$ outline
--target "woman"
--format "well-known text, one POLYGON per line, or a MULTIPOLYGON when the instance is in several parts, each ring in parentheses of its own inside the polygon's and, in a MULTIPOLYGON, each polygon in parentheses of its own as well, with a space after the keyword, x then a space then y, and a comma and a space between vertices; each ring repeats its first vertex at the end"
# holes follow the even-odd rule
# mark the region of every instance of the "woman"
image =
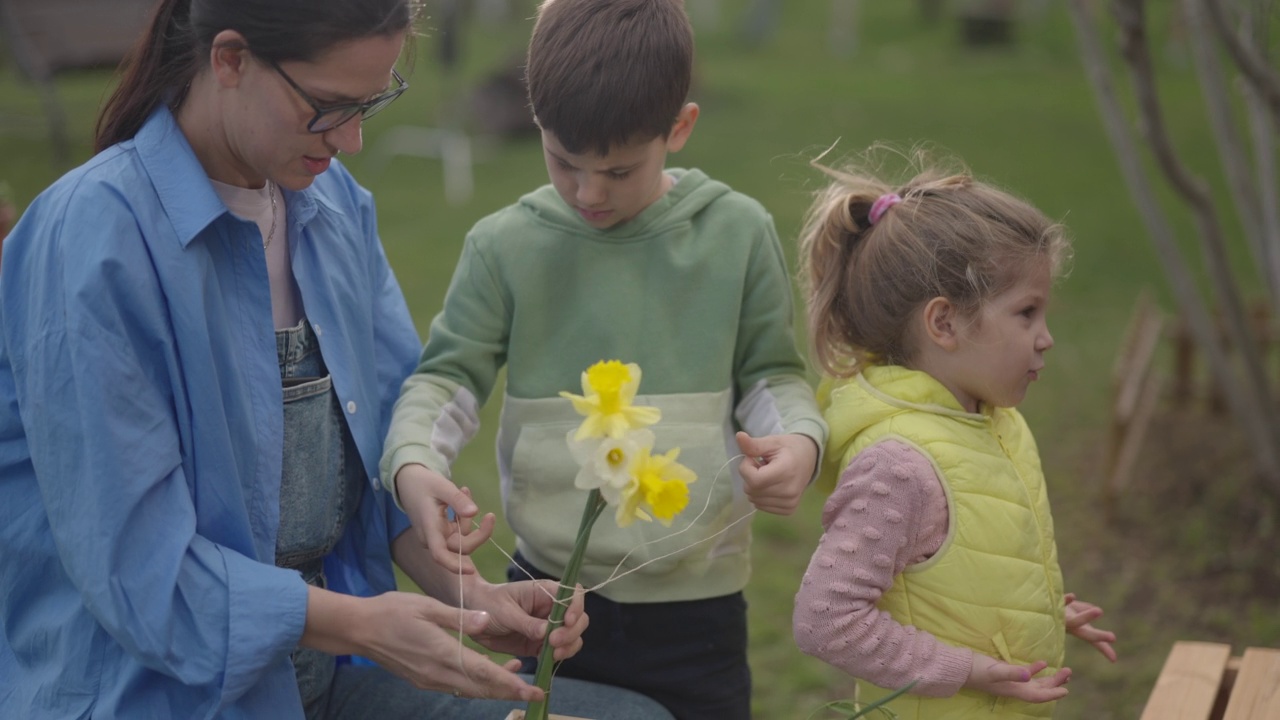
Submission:
MULTIPOLYGON (((408 521, 377 487, 376 464, 398 386, 419 358, 420 342, 378 240, 372 199, 333 158, 360 151, 362 121, 395 99, 407 86, 394 67, 414 20, 410 0, 163 0, 98 122, 97 155, 37 197, 6 242, 0 298, 0 478, 0 717, 254 717, 496 717, 541 693, 522 677, 459 644, 460 631, 499 651, 527 653, 539 647, 550 603, 546 585, 485 583, 467 561, 441 566, 406 532, 408 521), (392 559, 432 597, 395 592, 392 559), (460 699, 459 695, 509 699, 506 704, 460 699)), ((558 712, 651 718, 645 699, 606 687, 557 682, 558 712)), ((553 638, 561 658, 576 652, 586 621, 578 600, 553 638)), ((492 522, 455 543, 464 553, 486 538, 492 522)), ((438 493, 463 508, 467 496, 447 482, 438 493)))

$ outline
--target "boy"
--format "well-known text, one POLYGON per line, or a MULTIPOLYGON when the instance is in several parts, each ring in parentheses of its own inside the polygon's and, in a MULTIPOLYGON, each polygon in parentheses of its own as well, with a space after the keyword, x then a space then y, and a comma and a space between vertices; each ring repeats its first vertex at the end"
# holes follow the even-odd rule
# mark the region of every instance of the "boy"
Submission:
MULTIPOLYGON (((438 528, 449 466, 476 427, 477 413, 505 363, 508 377, 497 443, 505 514, 518 539, 514 576, 558 577, 566 564, 587 494, 573 486, 577 469, 566 448, 565 433, 580 420, 560 391, 580 391, 580 372, 600 358, 636 362, 643 371, 640 402, 663 409, 656 448, 681 447, 680 461, 700 475, 675 529, 642 522, 620 530, 608 517, 595 525, 580 578, 587 588, 604 582, 631 550, 622 571, 645 565, 587 595, 588 626, 582 651, 557 672, 635 689, 665 704, 678 718, 749 718, 750 695, 744 586, 749 576, 749 524, 740 521, 752 508, 789 515, 814 474, 826 431, 795 346, 789 279, 772 219, 759 204, 696 170, 665 169, 666 155, 685 146, 700 110, 687 100, 693 57, 692 31, 680 0, 553 0, 542 4, 529 47, 527 73, 531 104, 539 124, 550 183, 477 223, 469 235, 441 312, 434 320, 418 372, 405 383, 383 457, 382 474, 419 528, 438 528), (746 457, 736 472, 724 466, 740 450, 746 457)), ((465 518, 477 511, 464 497, 451 505, 465 518)))

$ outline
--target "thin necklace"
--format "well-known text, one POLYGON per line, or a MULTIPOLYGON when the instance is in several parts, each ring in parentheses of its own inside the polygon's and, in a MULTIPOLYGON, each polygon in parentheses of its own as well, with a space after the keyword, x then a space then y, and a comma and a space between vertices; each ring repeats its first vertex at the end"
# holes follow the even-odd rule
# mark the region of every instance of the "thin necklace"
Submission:
POLYGON ((272 220, 269 232, 263 244, 264 251, 268 248, 272 241, 276 230, 278 218, 277 211, 276 189, 274 184, 269 180, 267 184, 271 203, 272 220))

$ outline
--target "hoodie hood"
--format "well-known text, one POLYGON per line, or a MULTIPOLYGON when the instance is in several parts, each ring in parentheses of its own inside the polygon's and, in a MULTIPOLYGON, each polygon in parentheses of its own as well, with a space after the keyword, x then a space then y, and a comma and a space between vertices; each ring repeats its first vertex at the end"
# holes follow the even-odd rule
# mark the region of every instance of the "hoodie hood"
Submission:
POLYGON ((518 203, 538 219, 562 232, 608 241, 633 241, 660 234, 674 226, 688 221, 717 199, 732 191, 728 185, 711 179, 699 169, 668 168, 664 171, 677 180, 670 189, 632 219, 607 229, 596 229, 587 224, 560 196, 552 185, 548 184, 522 197, 518 203))

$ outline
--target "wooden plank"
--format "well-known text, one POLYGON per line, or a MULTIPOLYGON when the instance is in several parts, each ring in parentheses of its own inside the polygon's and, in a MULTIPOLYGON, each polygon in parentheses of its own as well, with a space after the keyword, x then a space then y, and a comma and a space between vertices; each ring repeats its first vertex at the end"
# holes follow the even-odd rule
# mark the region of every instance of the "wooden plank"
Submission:
POLYGON ((1142 315, 1138 320, 1123 375, 1120 380, 1114 412, 1120 417, 1126 420, 1131 418, 1138 403, 1142 386, 1146 377, 1150 372, 1151 361, 1163 332, 1164 318, 1151 304, 1146 304, 1142 315))
POLYGON ((1141 716, 1141 720, 1207 720, 1210 716, 1231 652, 1229 644, 1177 641, 1173 647, 1158 677, 1141 716))
POLYGON ((1149 372, 1143 386, 1136 406, 1123 435, 1118 441, 1114 454, 1114 458, 1108 479, 1109 487, 1112 497, 1129 484, 1132 471, 1159 399, 1164 376, 1154 370, 1149 372))
POLYGON ((1223 720, 1280 720, 1280 649, 1248 648, 1244 653, 1223 720))
POLYGON ((1145 320, 1156 308, 1148 290, 1144 288, 1139 294, 1130 316, 1113 364, 1111 376, 1112 385, 1117 387, 1121 384, 1126 376, 1130 374, 1131 358, 1135 352, 1141 325, 1145 320))

